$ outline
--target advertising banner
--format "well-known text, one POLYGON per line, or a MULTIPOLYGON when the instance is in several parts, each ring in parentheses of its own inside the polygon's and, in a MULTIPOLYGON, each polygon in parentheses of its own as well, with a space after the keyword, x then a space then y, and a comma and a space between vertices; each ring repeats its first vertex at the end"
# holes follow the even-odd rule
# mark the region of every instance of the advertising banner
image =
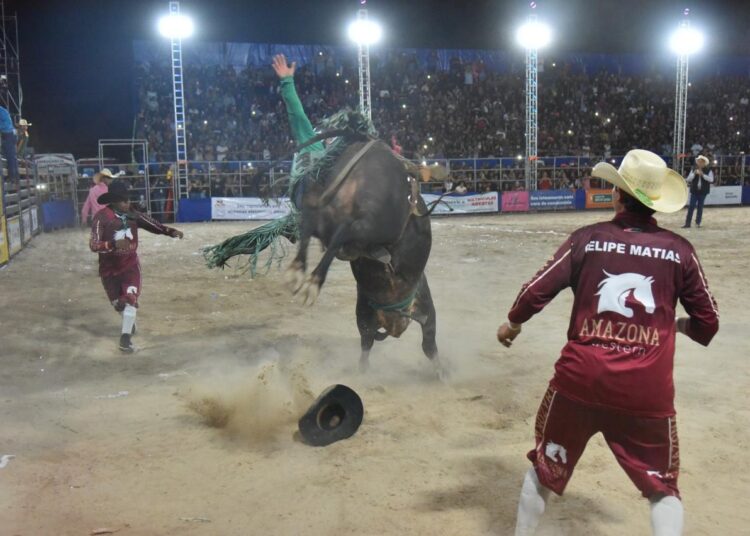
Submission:
POLYGON ((532 210, 569 210, 575 208, 575 190, 538 190, 529 192, 529 208, 532 210))
POLYGON ((742 186, 719 186, 711 188, 710 192, 706 198, 704 204, 707 205, 738 205, 742 203, 742 186))
POLYGON ((265 202, 259 198, 229 198, 213 197, 211 200, 211 218, 215 220, 270 220, 290 214, 289 199, 269 200, 265 202))
POLYGON ((19 216, 15 216, 8 219, 7 222, 8 249, 11 256, 22 250, 21 229, 21 224, 19 216))
POLYGON ((585 207, 586 209, 605 208, 612 208, 613 204, 612 189, 588 189, 586 192, 586 202, 585 207))
MULTIPOLYGON (((494 213, 498 212, 499 206, 499 197, 497 192, 488 192, 490 193, 454 196, 452 195, 445 196, 432 213, 436 214, 457 214, 480 213, 494 213)), ((422 194, 424 200, 428 205, 439 198, 439 195, 429 194, 422 194)))
POLYGON ((502 193, 501 210, 503 212, 527 212, 529 209, 529 191, 508 191, 502 193))
POLYGON ((4 264, 8 261, 9 257, 9 253, 7 240, 6 227, 6 221, 4 217, 0 217, 0 265, 4 264))
POLYGON ((22 238, 24 243, 28 242, 32 237, 31 217, 29 208, 21 212, 22 231, 23 229, 22 238))

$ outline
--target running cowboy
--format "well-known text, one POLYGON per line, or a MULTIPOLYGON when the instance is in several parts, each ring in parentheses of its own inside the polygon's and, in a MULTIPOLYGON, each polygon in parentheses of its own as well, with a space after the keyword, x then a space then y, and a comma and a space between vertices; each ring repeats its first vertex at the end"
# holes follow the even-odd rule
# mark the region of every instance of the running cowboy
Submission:
POLYGON ((106 293, 115 310, 122 313, 122 326, 119 349, 126 353, 132 353, 134 348, 131 342, 131 336, 135 331, 136 312, 141 291, 141 273, 139 259, 137 253, 139 228, 153 233, 183 239, 183 232, 163 225, 146 214, 135 211, 130 208, 127 185, 119 180, 110 185, 108 192, 98 197, 97 202, 105 206, 94 215, 90 240, 90 249, 99 254, 99 273, 106 293))

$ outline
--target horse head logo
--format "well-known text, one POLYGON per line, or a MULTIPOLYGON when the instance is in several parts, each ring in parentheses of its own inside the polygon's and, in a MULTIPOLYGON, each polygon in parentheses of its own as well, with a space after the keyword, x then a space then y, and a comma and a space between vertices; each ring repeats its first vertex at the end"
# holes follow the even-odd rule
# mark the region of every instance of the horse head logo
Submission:
POLYGON ((606 278, 598 284, 599 291, 595 295, 600 296, 597 313, 611 311, 631 319, 634 314, 633 309, 626 305, 627 298, 632 294, 633 298, 644 306, 647 313, 654 314, 655 304, 651 288, 654 279, 637 273, 625 273, 617 275, 610 274, 605 271, 606 278))

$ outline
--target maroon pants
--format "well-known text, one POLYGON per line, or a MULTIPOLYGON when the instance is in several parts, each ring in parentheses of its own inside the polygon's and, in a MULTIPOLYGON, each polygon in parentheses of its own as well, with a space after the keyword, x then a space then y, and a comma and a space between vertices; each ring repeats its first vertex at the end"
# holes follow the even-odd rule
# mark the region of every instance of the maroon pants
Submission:
POLYGON ((101 279, 109 300, 118 312, 123 310, 126 305, 138 306, 138 298, 141 292, 141 274, 139 265, 135 264, 134 266, 116 275, 108 276, 102 276, 101 279))
POLYGON ((589 439, 597 432, 601 432, 618 462, 638 489, 648 498, 664 495, 680 496, 677 484, 679 469, 679 447, 675 417, 656 418, 638 417, 610 410, 588 406, 567 398, 550 387, 541 404, 536 419, 536 448, 527 454, 534 465, 540 483, 558 494, 562 494, 589 439))

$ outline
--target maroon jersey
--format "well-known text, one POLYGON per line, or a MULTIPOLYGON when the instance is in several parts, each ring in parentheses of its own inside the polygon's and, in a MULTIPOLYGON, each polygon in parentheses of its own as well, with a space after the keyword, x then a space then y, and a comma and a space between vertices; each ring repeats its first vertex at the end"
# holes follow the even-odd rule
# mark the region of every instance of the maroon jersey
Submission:
POLYGON ((144 229, 152 233, 173 236, 176 230, 163 225, 149 216, 143 213, 132 211, 127 214, 118 214, 108 206, 96 213, 93 220, 90 241, 90 247, 93 252, 99 253, 99 274, 103 277, 117 275, 138 264, 137 248, 138 244, 138 228, 144 229), (121 251, 115 249, 115 240, 124 237, 130 240, 129 250, 121 251))
POLYGON ((672 375, 675 344, 675 309, 678 298, 690 317, 686 330, 687 336, 706 346, 718 331, 719 319, 718 308, 692 245, 684 238, 658 226, 653 218, 623 212, 609 222, 598 223, 575 231, 548 262, 522 289, 508 316, 511 322, 522 323, 538 312, 564 288, 571 287, 575 296, 568 332, 568 342, 561 352, 551 384, 564 395, 581 402, 643 416, 664 417, 674 415, 674 388, 672 375))

